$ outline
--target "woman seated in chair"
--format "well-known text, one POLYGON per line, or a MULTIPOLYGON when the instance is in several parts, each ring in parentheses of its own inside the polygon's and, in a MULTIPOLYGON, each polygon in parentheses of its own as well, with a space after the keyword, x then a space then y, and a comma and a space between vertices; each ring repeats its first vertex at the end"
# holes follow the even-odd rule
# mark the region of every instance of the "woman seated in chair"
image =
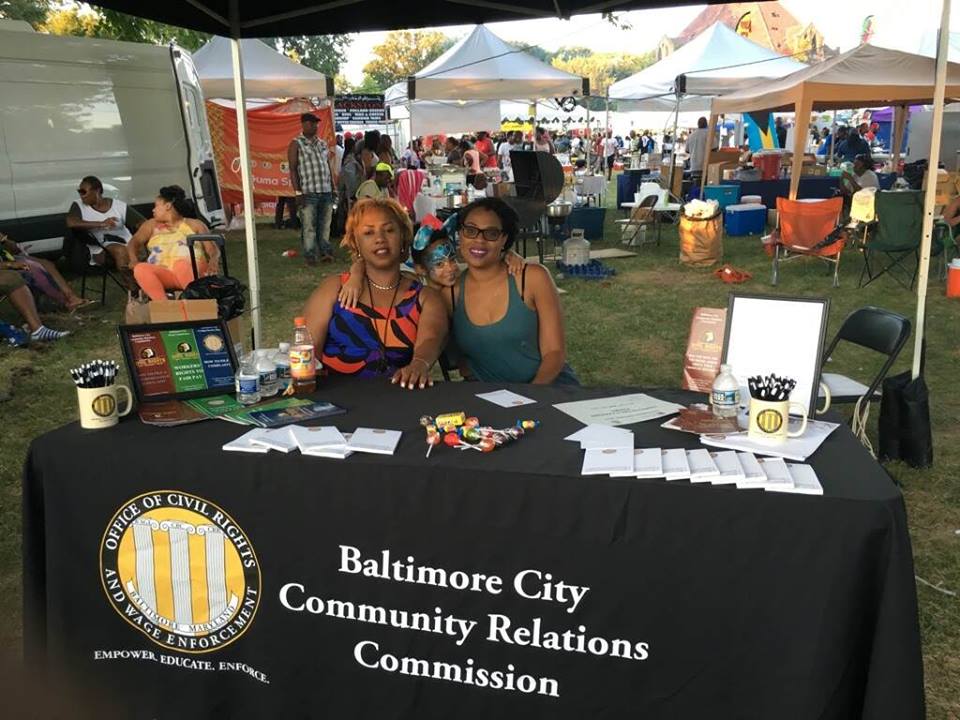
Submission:
POLYGON ((338 296, 349 274, 327 277, 307 301, 304 314, 324 367, 330 373, 369 378, 386 377, 406 388, 423 388, 430 384, 430 369, 439 357, 447 331, 447 320, 442 302, 436 291, 401 273, 401 263, 406 259, 413 238, 412 225, 406 212, 395 200, 382 198, 360 199, 350 211, 343 243, 357 258, 363 260, 363 288, 356 308, 351 308, 341 303, 338 296))
MULTIPOLYGON (((175 185, 161 188, 153 206, 153 218, 144 222, 136 232, 127 246, 130 264, 136 281, 151 300, 164 300, 168 290, 182 290, 195 279, 186 238, 190 235, 210 233, 207 227, 198 217, 193 202, 187 198, 183 189, 175 185), (140 260, 145 252, 146 260, 140 260)), ((197 244, 194 248, 199 276, 216 275, 219 271, 219 249, 214 242, 204 241, 197 244)))
POLYGON ((0 261, 14 264, 18 267, 18 271, 29 288, 35 295, 45 295, 58 305, 70 312, 94 303, 94 300, 88 300, 78 297, 52 261, 31 256, 15 242, 4 234, 0 232, 0 261))
POLYGON ((126 246, 135 231, 143 224, 144 218, 134 209, 121 200, 103 197, 103 184, 96 176, 86 176, 80 181, 77 190, 81 203, 71 203, 66 220, 67 227, 73 230, 85 231, 95 238, 97 244, 89 246, 90 260, 99 265, 105 262, 104 251, 110 256, 118 270, 125 270, 130 266, 129 257, 126 246))
POLYGON ((566 362, 564 324, 558 294, 549 272, 536 262, 524 265, 519 276, 512 276, 502 258, 515 241, 518 230, 518 217, 515 211, 500 198, 482 198, 467 205, 459 214, 460 253, 468 268, 455 286, 452 298, 443 295, 452 316, 452 335, 472 377, 484 381, 579 385, 579 380, 566 362))

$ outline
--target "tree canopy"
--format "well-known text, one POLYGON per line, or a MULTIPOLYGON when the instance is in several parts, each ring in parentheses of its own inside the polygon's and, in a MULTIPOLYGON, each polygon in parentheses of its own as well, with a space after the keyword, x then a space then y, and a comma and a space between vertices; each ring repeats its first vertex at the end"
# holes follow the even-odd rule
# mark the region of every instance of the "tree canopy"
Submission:
POLYGON ((381 92, 395 83, 413 75, 438 57, 456 42, 439 31, 418 31, 393 31, 387 34, 383 42, 373 48, 374 58, 364 66, 364 86, 381 92))

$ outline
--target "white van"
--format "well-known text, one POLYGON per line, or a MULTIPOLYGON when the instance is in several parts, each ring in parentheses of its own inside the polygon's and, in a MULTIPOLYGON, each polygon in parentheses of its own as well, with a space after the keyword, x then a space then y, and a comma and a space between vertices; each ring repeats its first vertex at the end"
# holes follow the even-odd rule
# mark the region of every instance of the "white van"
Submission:
POLYGON ((148 217, 159 187, 174 184, 183 187, 212 226, 223 225, 223 213, 202 93, 190 54, 182 48, 35 33, 26 22, 0 21, 0 230, 36 253, 58 252, 62 248, 66 213, 72 202, 78 201, 77 186, 82 177, 93 174, 103 181, 105 195, 123 199, 148 217))

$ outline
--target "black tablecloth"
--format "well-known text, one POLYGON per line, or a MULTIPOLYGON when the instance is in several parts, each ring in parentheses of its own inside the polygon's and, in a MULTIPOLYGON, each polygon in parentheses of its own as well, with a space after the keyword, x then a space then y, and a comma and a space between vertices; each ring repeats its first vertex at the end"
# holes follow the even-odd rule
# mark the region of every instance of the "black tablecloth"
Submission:
MULTIPOLYGON (((579 476, 583 452, 563 438, 581 426, 550 403, 616 394, 609 390, 514 387, 539 403, 511 411, 472 396, 493 387, 457 382, 414 393, 379 382, 326 382, 317 395, 350 409, 335 422, 344 432, 363 425, 404 431, 396 456, 357 455, 341 461, 273 453, 264 456, 222 452, 221 446, 246 430, 221 421, 157 430, 130 419, 109 431, 88 432, 72 424, 34 440, 26 465, 23 494, 25 632, 28 660, 62 674, 57 692, 84 692, 80 708, 102 702, 104 715, 150 718, 231 717, 428 718, 918 718, 923 716, 923 680, 912 557, 902 494, 843 426, 811 458, 825 489, 825 497, 797 496, 675 482, 579 476), (136 622, 143 619, 114 580, 119 561, 114 540, 124 536, 128 577, 135 531, 108 529, 115 515, 132 504, 143 514, 149 501, 171 522, 183 517, 185 503, 229 535, 228 549, 243 561, 240 619, 227 624, 221 644, 202 654, 183 651, 192 639, 164 631, 152 640, 136 622), (495 426, 533 417, 543 425, 519 442, 489 454, 438 447, 427 460, 419 416, 462 409, 495 426), (364 560, 399 562, 400 580, 354 574, 342 547, 356 548, 364 560), (406 564, 446 569, 448 587, 403 581, 406 564), (503 584, 457 590, 454 571, 500 577, 503 584), (373 608, 421 613, 419 630, 399 627, 400 613, 380 621, 373 608), (526 569, 520 589, 529 596, 549 582, 552 600, 519 597, 513 582, 526 569), (477 623, 460 646, 458 624, 448 617, 477 623), (577 604, 568 586, 589 588, 577 604)), ((695 447, 697 437, 663 429, 655 421, 634 426, 637 447, 695 447)), ((195 552, 204 540, 199 529, 190 541, 190 590, 215 593, 195 552)), ((689 393, 656 392, 665 399, 690 400, 689 393)))

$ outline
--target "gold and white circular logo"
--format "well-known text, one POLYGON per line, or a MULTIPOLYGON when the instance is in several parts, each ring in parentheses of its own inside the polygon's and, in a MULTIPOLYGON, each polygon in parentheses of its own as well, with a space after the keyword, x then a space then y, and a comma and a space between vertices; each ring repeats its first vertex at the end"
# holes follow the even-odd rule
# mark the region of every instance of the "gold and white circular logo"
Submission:
POLYGON ((92 402, 91 407, 94 413, 99 417, 103 418, 111 416, 116 410, 116 402, 114 397, 109 394, 105 393, 97 396, 92 402))
POLYGON ((168 649, 191 653, 203 653, 217 650, 235 641, 249 628, 257 612, 261 591, 261 577, 258 559, 246 533, 225 511, 208 500, 188 493, 172 490, 158 490, 140 495, 124 503, 109 521, 101 542, 100 559, 101 580, 108 599, 121 617, 157 644, 168 649))

